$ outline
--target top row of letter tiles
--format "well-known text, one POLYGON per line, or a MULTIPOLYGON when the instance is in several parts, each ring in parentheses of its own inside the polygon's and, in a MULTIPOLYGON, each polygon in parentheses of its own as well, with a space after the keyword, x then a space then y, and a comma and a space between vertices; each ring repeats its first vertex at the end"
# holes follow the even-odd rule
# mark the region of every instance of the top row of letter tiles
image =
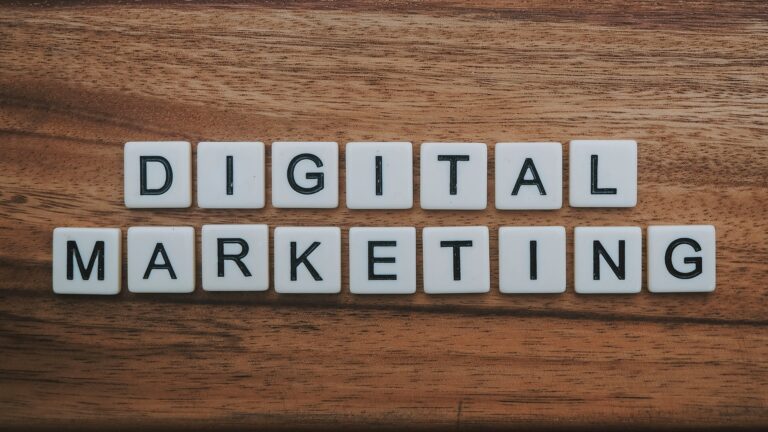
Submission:
MULTIPOLYGON (((495 144, 495 207, 504 210, 547 210, 562 208, 562 144, 555 142, 521 142, 495 144)), ((570 144, 570 207, 635 207, 637 200, 637 143, 632 140, 572 140, 570 144)), ((346 206, 351 209, 408 209, 413 207, 413 148, 411 142, 351 142, 346 145, 346 206)), ((263 208, 265 204, 265 145, 260 142, 199 142, 197 149, 197 201, 200 208, 263 208)), ((481 210, 487 208, 487 145, 482 143, 423 143, 420 148, 420 204, 422 209, 447 210, 481 210)), ((272 205, 277 208, 336 208, 339 204, 339 148, 337 142, 274 142, 271 147, 272 205)), ((124 153, 124 204, 130 208, 185 208, 191 206, 192 194, 191 145, 187 142, 127 142, 124 153)))

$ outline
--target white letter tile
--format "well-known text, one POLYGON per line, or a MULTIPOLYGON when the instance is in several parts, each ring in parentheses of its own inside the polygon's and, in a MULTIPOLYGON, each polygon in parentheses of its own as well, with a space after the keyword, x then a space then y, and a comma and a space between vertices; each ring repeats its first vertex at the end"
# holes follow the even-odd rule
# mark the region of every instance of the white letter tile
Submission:
POLYGON ((424 289, 427 294, 485 293, 490 290, 489 243, 489 235, 488 228, 483 225, 473 227, 432 227, 424 228, 422 233, 423 249, 423 273, 424 289))
POLYGON ((649 226, 647 231, 648 277, 648 287, 650 292, 659 293, 686 292, 711 292, 715 290, 716 284, 716 240, 715 227, 711 225, 684 225, 680 226, 649 226))
POLYGON ((412 207, 413 195, 413 183, 412 144, 408 142, 351 142, 346 145, 346 199, 347 207, 351 209, 408 209, 412 207))
POLYGON ((271 148, 272 182, 272 203, 275 208, 338 208, 338 144, 334 142, 274 142, 271 148))
POLYGON ((129 142, 124 145, 124 201, 127 208, 188 208, 191 204, 191 145, 187 142, 129 142))
POLYGON ((540 226, 538 227, 502 227, 499 231, 499 269, 500 291, 504 293, 524 293, 528 294, 547 293, 561 293, 565 291, 566 285, 566 241, 565 228, 560 226, 540 226))
POLYGON ((194 291, 195 285, 195 246, 194 229, 190 227, 130 227, 128 231, 128 290, 135 293, 190 293, 194 291))
POLYGON ((538 143, 498 143, 495 147, 495 205, 497 209, 510 210, 526 210, 560 209, 562 205, 562 144, 554 142, 540 142, 538 143))
POLYGON ((350 291, 355 294, 413 294, 416 290, 416 228, 408 227, 361 228, 356 227, 349 230, 349 268, 350 291))
POLYGON ((274 232, 274 272, 275 290, 279 293, 306 293, 310 294, 333 293, 339 293, 341 289, 341 233, 339 227, 277 227, 274 232))
POLYGON ((637 202, 637 143, 632 140, 572 140, 569 148, 570 160, 570 176, 569 180, 570 194, 570 207, 634 207, 637 202))
POLYGON ((575 288, 577 293, 586 294, 601 293, 622 294, 637 293, 641 291, 642 277, 642 235, 640 227, 577 227, 574 234, 575 288))
POLYGON ((53 236, 53 291, 58 294, 77 294, 114 295, 120 292, 122 262, 121 257, 121 231, 117 228, 66 228, 62 227, 54 229, 53 236))
POLYGON ((264 144, 260 142, 200 142, 197 147, 197 198, 198 206, 202 208, 263 208, 265 204, 265 167, 264 144))
POLYGON ((480 143, 425 143, 421 145, 420 168, 420 204, 422 209, 481 210, 486 208, 487 202, 487 145, 480 143))
POLYGON ((205 291, 266 291, 269 286, 269 238, 267 225, 257 225, 244 224, 240 225, 203 225, 201 238, 202 254, 202 286, 205 291))

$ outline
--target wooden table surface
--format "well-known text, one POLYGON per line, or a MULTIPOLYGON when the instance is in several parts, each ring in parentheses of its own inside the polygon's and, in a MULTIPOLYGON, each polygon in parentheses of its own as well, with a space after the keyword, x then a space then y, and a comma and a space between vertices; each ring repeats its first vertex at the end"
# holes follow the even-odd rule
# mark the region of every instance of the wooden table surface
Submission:
POLYGON ((768 9, 764 2, 527 2, 266 2, 262 4, 133 2, 53 2, 43 5, 0 4, 0 427, 182 427, 355 428, 363 426, 463 429, 505 427, 641 428, 768 427, 768 9), (477 141, 491 144, 502 141, 566 141, 577 138, 633 138, 639 142, 639 200, 636 208, 513 212, 494 210, 492 194, 486 211, 423 211, 417 204, 409 211, 352 211, 344 208, 343 157, 340 208, 331 210, 201 210, 127 210, 123 204, 122 147, 128 140, 335 140, 477 141), (55 296, 51 288, 51 230, 62 226, 193 225, 197 230, 205 223, 265 223, 271 225, 333 225, 343 227, 343 256, 350 226, 488 225, 491 229, 492 291, 483 295, 427 296, 352 296, 345 281, 341 295, 278 296, 274 293, 196 293, 189 295, 134 295, 125 291, 117 297, 55 296), (672 224, 715 224, 718 235, 718 291, 703 295, 581 296, 572 291, 572 227, 579 226, 672 224), (568 232, 568 291, 562 295, 502 295, 498 293, 497 228, 506 225, 564 225, 568 232))

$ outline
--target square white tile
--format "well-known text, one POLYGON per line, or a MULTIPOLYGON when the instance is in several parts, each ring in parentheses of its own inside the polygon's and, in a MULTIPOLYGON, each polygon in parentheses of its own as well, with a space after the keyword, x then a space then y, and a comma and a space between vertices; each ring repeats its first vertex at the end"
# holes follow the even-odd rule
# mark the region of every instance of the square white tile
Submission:
POLYGON ((274 142, 271 147, 272 191, 272 203, 275 208, 338 208, 338 144, 334 142, 274 142))
POLYGON ((635 207, 637 202, 637 143, 633 140, 572 140, 569 147, 570 170, 569 182, 571 207, 635 207))
POLYGON ((647 230, 648 282, 649 292, 660 293, 687 292, 711 292, 715 290, 716 284, 716 234, 715 227, 711 225, 682 225, 678 226, 649 226, 647 230))
POLYGON ((305 293, 310 294, 339 293, 341 289, 341 230, 337 227, 277 227, 274 232, 274 272, 275 290, 279 293, 305 293))
POLYGON ((545 209, 560 209, 562 205, 562 144, 555 142, 533 142, 529 143, 498 143, 495 147, 495 208, 504 210, 545 209))
POLYGON ((53 265, 52 281, 53 291, 58 294, 76 294, 115 295, 120 292, 122 263, 121 256, 121 231, 117 228, 80 228, 60 227, 54 229, 52 257, 53 265))
POLYGON ((127 279, 129 291, 136 293, 190 293, 194 291, 195 285, 195 246, 194 229, 190 227, 130 227, 127 235, 128 247, 128 275, 127 279))
POLYGON ((191 204, 191 147, 189 142, 175 141, 161 142, 127 142, 124 147, 124 201, 127 208, 188 208, 191 204))
POLYGON ((583 294, 603 293, 616 294, 640 293, 642 282, 642 233, 640 227, 576 227, 574 232, 575 292, 583 294))
POLYGON ((207 291, 266 291, 269 287, 269 234, 267 225, 245 224, 235 224, 231 225, 203 225, 201 230, 202 288, 207 291))
POLYGON ((264 144, 260 142, 200 142, 197 147, 197 198, 198 206, 202 208, 263 208, 265 204, 265 155, 264 144))
POLYGON ((416 230, 412 227, 374 227, 368 228, 354 227, 349 230, 349 270, 350 292, 354 294, 413 294, 416 290, 416 230))
POLYGON ((481 210, 487 207, 487 145, 482 143, 422 143, 420 151, 420 205, 422 209, 481 210))
POLYGON ((489 245, 489 235, 488 228, 484 226, 474 226, 470 227, 427 227, 422 230, 424 292, 430 294, 486 293, 490 288, 489 245))
POLYGON ((408 209, 412 207, 413 201, 413 151, 411 142, 351 142, 346 145, 345 151, 346 185, 346 206, 351 209, 408 209))
POLYGON ((499 232, 499 270, 500 292, 505 293, 533 294, 546 293, 563 293, 566 288, 566 237, 565 228, 561 226, 534 226, 532 227, 500 227, 499 232))

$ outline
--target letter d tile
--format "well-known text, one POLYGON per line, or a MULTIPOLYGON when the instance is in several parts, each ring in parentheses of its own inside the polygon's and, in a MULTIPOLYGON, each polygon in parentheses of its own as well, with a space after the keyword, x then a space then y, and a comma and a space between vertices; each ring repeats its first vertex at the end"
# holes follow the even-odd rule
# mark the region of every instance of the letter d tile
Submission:
POLYGON ((189 142, 178 141, 170 142, 129 142, 124 145, 124 202, 127 208, 188 208, 191 204, 191 147, 189 142))

